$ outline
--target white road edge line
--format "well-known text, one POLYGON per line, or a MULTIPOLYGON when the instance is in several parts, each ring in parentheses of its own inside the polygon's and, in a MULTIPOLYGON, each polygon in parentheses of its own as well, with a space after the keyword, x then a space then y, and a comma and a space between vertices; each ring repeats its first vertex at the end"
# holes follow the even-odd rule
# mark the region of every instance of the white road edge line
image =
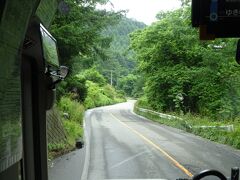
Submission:
MULTIPOLYGON (((85 157, 83 170, 81 178, 81 180, 87 180, 88 178, 89 163, 90 161, 90 139, 91 132, 89 132, 90 135, 88 135, 88 131, 87 132, 85 118, 86 113, 89 113, 89 116, 92 112, 93 111, 89 110, 87 112, 86 110, 83 121, 84 136, 84 140, 85 144, 84 142, 86 148, 85 151, 85 157)), ((90 129, 89 131, 91 131, 91 127, 90 129)))

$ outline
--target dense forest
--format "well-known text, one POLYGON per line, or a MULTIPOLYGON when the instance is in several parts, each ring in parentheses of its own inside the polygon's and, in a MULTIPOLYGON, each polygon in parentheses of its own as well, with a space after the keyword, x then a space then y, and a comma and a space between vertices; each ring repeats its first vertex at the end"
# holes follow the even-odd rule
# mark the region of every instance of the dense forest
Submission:
POLYGON ((240 103, 240 76, 239 78, 240 69, 234 59, 235 55, 236 40, 232 39, 220 39, 213 41, 199 41, 198 31, 191 27, 191 16, 190 12, 191 8, 189 3, 185 3, 180 9, 170 12, 161 12, 157 15, 158 21, 145 29, 137 31, 131 34, 131 47, 136 53, 138 64, 138 72, 142 74, 145 78, 144 95, 141 102, 144 105, 156 110, 166 112, 191 113, 211 117, 217 119, 234 119, 239 115, 240 103))
MULTIPOLYGON (((96 9, 96 3, 105 3, 105 1, 74 2, 70 0, 68 2, 71 10, 68 15, 58 13, 51 27, 51 31, 58 40, 59 51, 62 64, 66 64, 71 70, 71 76, 59 89, 60 96, 68 92, 77 92, 78 101, 84 102, 87 97, 87 93, 95 85, 102 87, 108 84, 112 84, 115 88, 124 92, 126 96, 138 97, 142 96, 146 104, 152 108, 161 111, 171 111, 185 113, 189 112, 219 118, 233 118, 239 115, 239 76, 238 78, 239 69, 234 60, 234 52, 236 41, 232 39, 219 39, 215 41, 207 42, 203 42, 199 41, 197 30, 192 28, 190 24, 190 6, 189 1, 182 1, 182 7, 177 10, 169 12, 160 12, 157 15, 158 21, 147 27, 145 24, 129 19, 124 16, 124 11, 116 12, 96 9)), ((116 94, 121 94, 119 90, 116 94)))
MULTIPOLYGON (((113 70, 114 79, 113 77, 114 86, 118 84, 118 79, 132 73, 136 66, 136 60, 134 56, 134 52, 133 51, 129 49, 130 41, 130 39, 129 34, 136 30, 141 29, 142 29, 147 26, 143 23, 124 17, 115 25, 111 25, 107 27, 103 30, 103 35, 107 37, 111 37, 111 41, 109 50, 108 51, 109 58, 105 61, 103 61, 98 64, 99 70, 103 74, 108 78, 110 77, 109 74, 110 71, 113 70)), ((110 78, 109 81, 110 83, 110 78)))
POLYGON ((110 77, 110 73, 112 70, 112 77, 113 85, 118 89, 123 91, 126 96, 134 97, 136 94, 136 81, 138 76, 135 71, 137 63, 135 56, 135 52, 129 48, 130 44, 130 39, 129 35, 136 30, 142 29, 146 27, 146 24, 134 20, 123 17, 118 24, 109 26, 103 31, 103 35, 112 37, 112 41, 109 50, 109 57, 106 61, 102 61, 97 65, 98 69, 108 80, 108 82, 111 82, 110 77))
MULTIPOLYGON (((103 10, 95 8, 98 3, 103 4, 107 2, 102 0, 92 1, 77 1, 67 0, 66 2, 70 12, 63 13, 58 11, 54 20, 52 23, 50 31, 57 40, 59 53, 60 63, 67 66, 70 71, 69 76, 57 88, 57 109, 61 112, 62 116, 67 113, 70 119, 63 122, 65 130, 69 136, 69 143, 74 145, 74 139, 83 135, 82 124, 83 116, 86 109, 122 102, 126 101, 125 95, 130 96, 137 76, 133 72, 136 66, 135 53, 129 49, 130 41, 129 34, 136 30, 144 28, 145 24, 125 17, 124 11, 116 12, 103 10)), ((60 148, 50 145, 51 149, 60 148)))
POLYGON ((56 38, 58 43, 59 52, 61 64, 68 66, 70 70, 70 75, 67 79, 58 89, 58 99, 64 96, 68 96, 72 99, 84 104, 88 108, 119 102, 121 98, 117 97, 117 94, 113 88, 108 86, 106 79, 96 70, 95 63, 105 59, 107 56, 106 52, 110 45, 111 37, 102 36, 102 32, 105 28, 105 27, 116 23, 120 20, 122 16, 121 12, 108 12, 104 10, 96 10, 96 3, 105 3, 102 1, 88 1, 90 2, 80 1, 76 2, 70 0, 66 1, 70 11, 66 14, 58 12, 51 26, 51 31, 56 38))
MULTIPOLYGON (((235 60, 236 39, 218 39, 214 41, 199 41, 199 32, 191 26, 191 9, 189 0, 182 0, 182 7, 176 10, 167 12, 159 12, 156 16, 158 20, 149 26, 135 20, 126 18, 125 11, 116 12, 97 9, 96 5, 100 3, 104 4, 108 0, 98 0, 80 1, 66 0, 70 10, 67 14, 58 12, 51 26, 51 32, 57 39, 61 64, 68 66, 70 70, 70 76, 57 88, 57 107, 62 114, 67 112, 70 116, 70 121, 64 121, 65 129, 72 139, 82 136, 83 131, 81 126, 84 112, 87 109, 126 101, 126 97, 138 98, 137 106, 162 112, 172 113, 180 115, 195 115, 201 119, 187 120, 183 122, 175 122, 174 127, 181 127, 188 130, 190 126, 194 126, 197 122, 211 125, 221 121, 232 122, 238 118, 240 106, 240 69, 235 60)), ((217 135, 222 142, 222 132, 217 135)), ((205 137, 213 137, 211 133, 205 137)), ((204 130, 204 135, 209 132, 204 130)), ((170 121, 168 125, 173 125, 170 121)))

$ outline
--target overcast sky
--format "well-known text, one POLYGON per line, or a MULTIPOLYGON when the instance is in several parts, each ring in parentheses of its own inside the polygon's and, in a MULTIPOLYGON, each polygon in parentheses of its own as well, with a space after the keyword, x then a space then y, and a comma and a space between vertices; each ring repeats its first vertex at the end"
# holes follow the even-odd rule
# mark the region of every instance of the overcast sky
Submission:
POLYGON ((180 7, 180 3, 179 0, 110 0, 112 3, 114 7, 113 7, 110 5, 107 6, 107 9, 122 10, 129 10, 127 17, 135 19, 149 25, 156 20, 155 17, 158 12, 162 10, 164 10, 164 11, 176 9, 180 7))

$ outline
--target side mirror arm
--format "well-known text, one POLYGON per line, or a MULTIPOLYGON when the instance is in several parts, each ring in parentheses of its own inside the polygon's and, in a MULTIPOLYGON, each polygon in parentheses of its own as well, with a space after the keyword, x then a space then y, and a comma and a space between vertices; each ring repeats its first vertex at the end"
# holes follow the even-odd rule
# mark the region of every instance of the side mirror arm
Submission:
POLYGON ((47 74, 48 72, 49 76, 53 77, 53 79, 56 79, 51 83, 49 88, 52 89, 54 89, 56 85, 57 84, 62 81, 66 78, 69 72, 69 71, 68 67, 64 66, 60 66, 60 68, 56 71, 50 71, 48 70, 47 74))

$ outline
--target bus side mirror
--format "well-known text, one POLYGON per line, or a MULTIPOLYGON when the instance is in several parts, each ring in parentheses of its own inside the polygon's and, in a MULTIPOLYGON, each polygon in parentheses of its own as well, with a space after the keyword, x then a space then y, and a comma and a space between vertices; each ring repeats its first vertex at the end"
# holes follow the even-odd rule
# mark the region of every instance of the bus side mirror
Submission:
POLYGON ((67 76, 69 72, 69 71, 68 67, 64 66, 60 66, 59 70, 59 74, 62 79, 64 80, 67 76))
POLYGON ((40 25, 41 44, 42 48, 43 58, 46 69, 45 68, 46 84, 46 110, 47 110, 51 109, 55 101, 56 97, 56 84, 60 82, 65 79, 69 72, 67 67, 65 66, 60 66, 59 63, 57 44, 56 40, 47 30, 41 23, 40 25))
POLYGON ((47 85, 46 90, 46 110, 47 110, 51 109, 55 101, 56 97, 56 84, 64 80, 68 74, 68 68, 65 66, 60 66, 58 70, 52 71, 51 71, 49 67, 46 74, 46 81, 47 85))
POLYGON ((51 71, 48 73, 53 79, 52 83, 51 83, 49 88, 51 89, 55 89, 55 85, 64 80, 67 76, 69 72, 69 71, 68 67, 64 66, 60 66, 58 70, 54 71, 51 71))

